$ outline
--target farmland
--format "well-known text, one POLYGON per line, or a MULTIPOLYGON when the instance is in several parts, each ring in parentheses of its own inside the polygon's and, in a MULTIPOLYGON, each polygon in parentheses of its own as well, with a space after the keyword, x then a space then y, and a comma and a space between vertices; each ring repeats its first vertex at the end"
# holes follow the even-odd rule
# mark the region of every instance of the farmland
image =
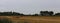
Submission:
POLYGON ((60 23, 60 17, 58 16, 0 16, 0 19, 7 18, 13 22, 14 23, 60 23))

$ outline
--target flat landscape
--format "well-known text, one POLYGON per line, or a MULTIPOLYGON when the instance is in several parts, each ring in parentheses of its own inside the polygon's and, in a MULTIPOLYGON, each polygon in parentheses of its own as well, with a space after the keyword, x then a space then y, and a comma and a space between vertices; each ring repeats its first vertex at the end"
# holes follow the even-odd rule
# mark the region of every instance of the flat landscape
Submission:
POLYGON ((13 22, 14 23, 60 23, 60 17, 58 16, 0 16, 0 19, 7 18, 13 22))

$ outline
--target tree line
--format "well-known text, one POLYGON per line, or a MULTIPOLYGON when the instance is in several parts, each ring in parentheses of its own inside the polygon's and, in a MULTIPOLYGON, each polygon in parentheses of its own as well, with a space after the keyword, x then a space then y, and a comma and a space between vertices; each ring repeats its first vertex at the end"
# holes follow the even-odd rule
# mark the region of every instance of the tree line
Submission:
MULTIPOLYGON (((40 11, 39 13, 41 14, 34 14, 30 16, 60 16, 60 13, 55 13, 55 15, 53 11, 40 11)), ((24 16, 26 15, 21 13, 15 12, 0 12, 0 16, 24 16)))
POLYGON ((18 15, 16 16, 21 15, 25 15, 17 12, 0 12, 0 16, 14 16, 18 15))

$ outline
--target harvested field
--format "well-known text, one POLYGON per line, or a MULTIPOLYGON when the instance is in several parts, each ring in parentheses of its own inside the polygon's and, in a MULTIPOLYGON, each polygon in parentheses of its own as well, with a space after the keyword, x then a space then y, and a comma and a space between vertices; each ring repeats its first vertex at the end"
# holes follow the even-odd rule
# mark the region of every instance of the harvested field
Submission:
POLYGON ((58 16, 0 16, 0 19, 7 18, 13 22, 14 23, 60 23, 60 17, 58 16))

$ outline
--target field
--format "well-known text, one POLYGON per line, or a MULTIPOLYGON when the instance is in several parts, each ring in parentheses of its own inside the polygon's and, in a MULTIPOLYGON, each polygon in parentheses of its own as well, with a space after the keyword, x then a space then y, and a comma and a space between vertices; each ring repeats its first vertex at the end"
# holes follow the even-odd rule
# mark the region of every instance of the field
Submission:
POLYGON ((0 19, 7 18, 13 22, 14 23, 60 23, 60 17, 58 16, 0 16, 0 19))

